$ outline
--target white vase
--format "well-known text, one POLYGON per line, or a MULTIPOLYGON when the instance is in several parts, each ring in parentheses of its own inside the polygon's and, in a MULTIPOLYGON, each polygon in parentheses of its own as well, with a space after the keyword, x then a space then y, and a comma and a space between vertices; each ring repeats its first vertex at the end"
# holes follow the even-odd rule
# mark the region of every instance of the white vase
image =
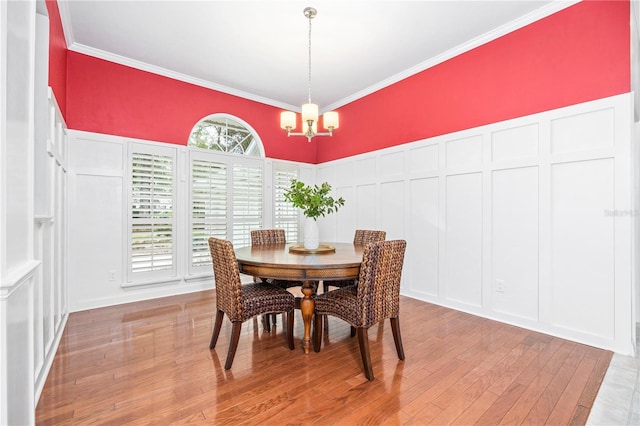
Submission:
POLYGON ((307 249, 317 249, 319 245, 319 232, 318 228, 317 223, 313 218, 307 217, 305 222, 304 233, 304 247, 307 249))

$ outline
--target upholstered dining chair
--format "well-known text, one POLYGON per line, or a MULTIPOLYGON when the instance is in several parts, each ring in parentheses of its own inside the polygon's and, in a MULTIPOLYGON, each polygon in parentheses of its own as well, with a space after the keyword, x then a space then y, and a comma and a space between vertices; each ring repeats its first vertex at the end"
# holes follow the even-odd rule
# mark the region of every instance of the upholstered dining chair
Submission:
MULTIPOLYGON (((354 236, 353 244, 366 244, 375 242, 384 241, 386 237, 386 231, 372 230, 356 230, 354 236)), ((348 286, 357 284, 357 280, 341 280, 337 281, 323 281, 323 291, 326 292, 329 290, 329 286, 337 287, 340 288, 348 286)))
POLYGON ((286 313, 286 329, 284 333, 289 348, 294 350, 293 329, 295 302, 295 297, 288 291, 268 283, 261 282, 257 283, 242 284, 240 278, 236 257, 231 242, 212 237, 208 240, 212 259, 215 282, 216 300, 217 309, 215 323, 210 344, 210 350, 215 348, 221 329, 224 313, 228 316, 233 325, 231 339, 225 365, 225 371, 231 368, 235 355, 243 322, 255 316, 281 312, 286 313))
POLYGON ((321 345, 323 328, 323 318, 329 315, 337 317, 345 321, 355 328, 358 336, 360 351, 366 377, 370 381, 374 379, 369 348, 368 335, 368 329, 373 325, 387 318, 390 319, 392 331, 398 358, 403 361, 405 357, 401 338, 399 322, 399 297, 400 283, 406 244, 405 240, 394 240, 374 243, 370 244, 365 248, 357 286, 349 286, 325 293, 317 295, 315 299, 315 305, 313 339, 314 350, 319 353, 321 345))
MULTIPOLYGON (((286 235, 284 229, 259 229, 250 231, 251 245, 286 244, 286 235)), ((303 285, 302 281, 275 280, 255 277, 254 281, 256 282, 265 281, 284 289, 303 285)), ((267 332, 271 332, 271 321, 276 325, 276 314, 264 316, 263 320, 265 329, 267 332)))

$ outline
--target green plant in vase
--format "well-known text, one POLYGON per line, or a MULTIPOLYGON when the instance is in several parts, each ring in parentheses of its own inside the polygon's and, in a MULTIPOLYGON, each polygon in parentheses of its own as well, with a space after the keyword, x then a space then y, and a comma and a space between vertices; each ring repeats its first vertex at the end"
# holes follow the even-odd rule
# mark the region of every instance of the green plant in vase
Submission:
POLYGON ((304 242, 305 249, 316 249, 319 244, 319 238, 317 225, 316 221, 318 217, 337 212, 339 208, 344 205, 345 201, 342 197, 335 198, 330 195, 331 185, 325 182, 320 185, 307 185, 303 182, 292 178, 290 186, 283 194, 285 200, 291 202, 294 207, 302 209, 304 214, 307 219, 305 223, 304 242))

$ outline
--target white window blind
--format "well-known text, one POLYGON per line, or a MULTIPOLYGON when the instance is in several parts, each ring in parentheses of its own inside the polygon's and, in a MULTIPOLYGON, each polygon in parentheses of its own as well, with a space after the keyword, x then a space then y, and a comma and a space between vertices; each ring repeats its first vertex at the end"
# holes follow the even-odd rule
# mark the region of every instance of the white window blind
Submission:
POLYGON ((131 181, 130 204, 131 222, 130 245, 130 272, 134 274, 153 273, 161 271, 174 270, 175 266, 174 245, 175 236, 174 209, 174 158, 170 155, 165 155, 149 152, 137 152, 133 151, 131 157, 131 181))
POLYGON ((211 260, 208 242, 208 238, 212 236, 217 238, 226 239, 227 235, 227 167, 226 163, 193 158, 191 172, 191 267, 211 266, 211 260))
POLYGON ((285 230, 287 242, 297 242, 299 237, 299 209, 295 208, 290 202, 285 201, 283 193, 290 188, 291 179, 298 179, 299 174, 297 169, 285 168, 281 168, 274 164, 273 173, 273 189, 274 193, 273 206, 274 210, 273 215, 274 228, 285 230))
POLYGON ((245 246, 250 244, 250 230, 262 228, 263 222, 263 169, 261 165, 257 165, 233 164, 232 189, 232 241, 235 247, 245 246))

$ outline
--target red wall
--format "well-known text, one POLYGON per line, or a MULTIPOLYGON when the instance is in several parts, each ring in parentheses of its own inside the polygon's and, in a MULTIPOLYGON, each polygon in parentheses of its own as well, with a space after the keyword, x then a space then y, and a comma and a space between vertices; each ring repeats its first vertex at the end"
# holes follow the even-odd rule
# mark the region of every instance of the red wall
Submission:
POLYGON ((552 15, 344 106, 339 109, 341 125, 331 142, 319 145, 317 163, 328 161, 504 120, 628 92, 630 91, 630 50, 629 1, 587 1, 579 3, 552 15))
POLYGON ((309 144, 304 138, 287 138, 279 127, 280 109, 73 52, 67 54, 66 120, 70 128, 184 145, 194 124, 206 115, 218 112, 233 114, 248 122, 260 135, 268 157, 314 163, 319 163, 521 116, 623 93, 630 92, 629 1, 586 1, 577 4, 349 104, 339 108, 341 125, 332 139, 322 138, 309 144))
POLYGON ((185 145, 193 127, 201 118, 214 113, 226 113, 234 115, 246 121, 259 135, 265 148, 266 157, 314 163, 316 158, 316 144, 310 144, 303 138, 287 138, 286 133, 279 128, 279 114, 281 109, 194 85, 70 51, 68 55, 68 92, 67 123, 70 128, 87 131, 185 145))
POLYGON ((67 75, 67 48, 60 16, 56 0, 46 0, 46 4, 49 16, 49 75, 48 84, 52 89, 62 113, 66 117, 67 91, 66 83, 67 75))

